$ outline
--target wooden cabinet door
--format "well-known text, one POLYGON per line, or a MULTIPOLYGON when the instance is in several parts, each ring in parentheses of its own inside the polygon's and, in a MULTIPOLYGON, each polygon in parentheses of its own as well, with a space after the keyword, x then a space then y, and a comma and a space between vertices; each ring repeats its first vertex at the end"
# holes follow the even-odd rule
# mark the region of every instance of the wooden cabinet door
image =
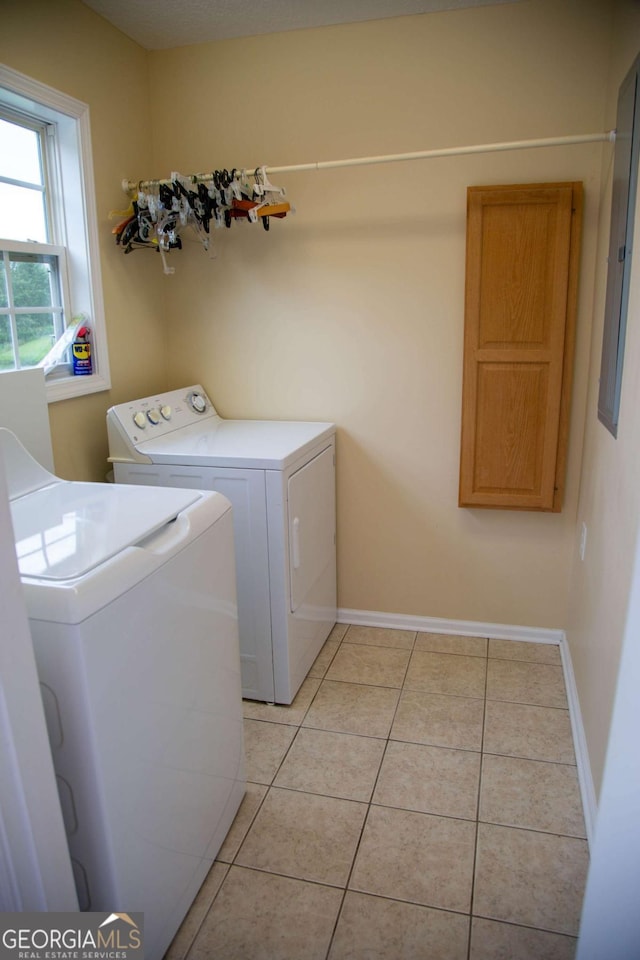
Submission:
POLYGON ((459 506, 559 511, 562 506, 572 371, 582 197, 582 185, 576 182, 468 188, 464 358, 459 506))

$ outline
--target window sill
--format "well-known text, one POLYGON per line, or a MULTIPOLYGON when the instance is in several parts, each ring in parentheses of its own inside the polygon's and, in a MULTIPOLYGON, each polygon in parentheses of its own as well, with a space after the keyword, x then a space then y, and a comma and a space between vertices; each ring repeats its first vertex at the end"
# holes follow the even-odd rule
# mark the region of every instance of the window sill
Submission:
POLYGON ((98 373, 87 376, 72 376, 46 382, 46 396, 49 403, 87 395, 93 393, 109 390, 111 386, 110 380, 98 373))

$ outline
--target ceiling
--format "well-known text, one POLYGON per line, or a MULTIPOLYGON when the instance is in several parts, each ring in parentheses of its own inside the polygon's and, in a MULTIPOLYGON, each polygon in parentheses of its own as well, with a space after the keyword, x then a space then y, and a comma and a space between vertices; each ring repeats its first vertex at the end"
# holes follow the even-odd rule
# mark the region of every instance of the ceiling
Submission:
POLYGON ((209 41, 343 23, 353 22, 511 2, 518 0, 178 0, 83 0, 83 2, 147 50, 159 50, 209 41))

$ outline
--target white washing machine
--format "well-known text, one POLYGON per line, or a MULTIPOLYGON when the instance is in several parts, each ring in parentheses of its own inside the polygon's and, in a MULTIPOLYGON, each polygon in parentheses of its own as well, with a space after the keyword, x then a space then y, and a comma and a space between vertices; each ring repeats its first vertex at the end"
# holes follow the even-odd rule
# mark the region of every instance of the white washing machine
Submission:
POLYGON ((196 385, 111 407, 107 415, 110 456, 117 483, 156 485, 221 491, 232 503, 234 517, 242 686, 244 698, 290 704, 336 620, 335 467, 335 424, 317 422, 229 420, 221 418, 201 385, 196 385))
POLYGON ((160 960, 210 868, 244 795, 245 784, 238 633, 231 508, 225 497, 214 493, 61 481, 40 466, 8 430, 0 429, 0 440, 6 467, 16 545, 62 808, 81 910, 144 912, 145 957, 160 960))

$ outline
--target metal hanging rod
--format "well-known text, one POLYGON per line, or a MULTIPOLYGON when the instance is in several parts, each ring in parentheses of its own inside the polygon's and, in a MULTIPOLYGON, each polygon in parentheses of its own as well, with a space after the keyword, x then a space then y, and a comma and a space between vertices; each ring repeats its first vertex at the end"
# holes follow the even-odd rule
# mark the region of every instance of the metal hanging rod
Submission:
MULTIPOLYGON (((528 149, 542 147, 563 146, 596 142, 615 142, 616 130, 612 130, 608 132, 541 139, 535 139, 426 150, 414 152, 306 163, 290 165, 259 167, 268 174, 296 172, 370 165, 406 161, 528 149)), ((122 188, 127 192, 152 188, 160 184, 171 184, 171 179, 157 180, 131 181, 126 179, 122 181, 122 188)), ((213 173, 191 175, 187 178, 193 182, 210 182, 213 178, 213 173)), ((254 167, 240 168, 251 171, 254 167)))

